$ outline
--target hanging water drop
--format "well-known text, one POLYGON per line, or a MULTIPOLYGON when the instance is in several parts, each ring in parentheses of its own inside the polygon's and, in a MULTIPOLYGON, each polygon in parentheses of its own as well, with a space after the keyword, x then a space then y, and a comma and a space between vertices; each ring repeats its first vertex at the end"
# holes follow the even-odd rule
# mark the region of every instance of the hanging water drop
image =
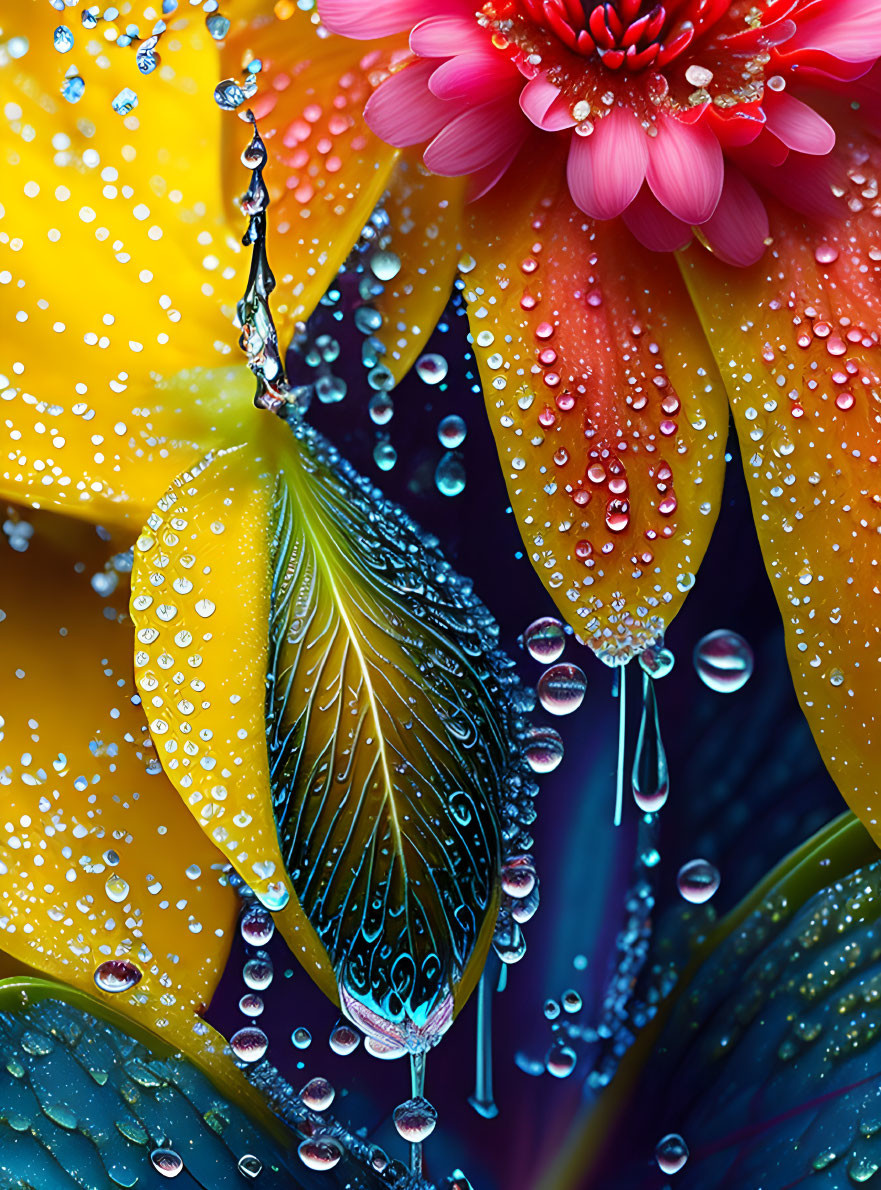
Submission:
POLYGON ((501 875, 501 886, 504 893, 513 898, 526 898, 533 890, 536 883, 536 873, 532 856, 526 855, 507 857, 504 863, 501 875))
POLYGON ((675 659, 673 654, 669 649, 657 644, 644 650, 639 657, 639 662, 644 672, 654 679, 659 679, 669 675, 674 665, 675 659))
POLYGON ((581 706, 586 692, 587 680, 583 670, 579 666, 568 663, 559 663, 544 671, 537 684, 537 691, 542 707, 550 713, 559 716, 571 714, 581 706))
POLYGON ((466 437, 467 429, 465 421, 459 415, 448 415, 442 419, 437 428, 437 434, 440 444, 448 450, 453 450, 461 446, 466 437))
POLYGON ((667 800, 669 789, 669 777, 665 751, 661 737, 656 698, 653 681, 648 673, 643 673, 643 707, 632 775, 632 785, 634 800, 639 809, 647 813, 654 813, 661 809, 667 800))
POLYGON ((464 491, 466 484, 466 475, 463 461, 460 454, 453 452, 446 452, 439 461, 435 471, 435 483, 438 490, 443 496, 452 497, 459 495, 464 491))
POLYGON ((437 1119, 437 1111, 426 1098, 420 1096, 409 1099, 395 1108, 393 1115, 395 1126, 401 1138, 412 1144, 420 1144, 430 1136, 436 1127, 437 1119))
POLYGON ((415 367, 417 373, 425 384, 434 385, 441 383, 446 377, 448 370, 448 363, 442 355, 434 353, 426 353, 417 360, 415 367))
POLYGON ((236 1057, 242 1061, 252 1063, 259 1061, 266 1053, 268 1046, 268 1036, 260 1029, 253 1026, 247 1026, 234 1033, 229 1042, 231 1048, 236 1057))
POLYGON ((243 979, 248 988, 254 991, 263 991, 270 986, 274 974, 271 962, 266 957, 258 957, 248 961, 243 967, 243 979))
POLYGON ((562 738, 557 731, 551 728, 536 727, 529 730, 526 736, 524 748, 524 754, 529 765, 533 772, 544 774, 552 772, 559 766, 564 754, 564 748, 562 738))
POLYGON ((693 904, 701 904, 711 899, 718 889, 721 881, 720 874, 714 865, 703 859, 699 858, 688 862, 680 868, 677 878, 677 887, 683 898, 693 904))
POLYGON ((525 937, 517 922, 508 915, 499 918, 492 940, 493 949, 503 963, 510 965, 520 961, 526 953, 526 942, 525 937))
POLYGON ((341 1056, 346 1056, 352 1053, 360 1043, 360 1035, 351 1027, 345 1024, 335 1026, 329 1037, 329 1045, 333 1052, 341 1056))
POLYGON ((298 1148, 299 1157, 307 1167, 314 1170, 329 1170, 335 1167, 341 1159, 343 1151, 339 1142, 334 1136, 318 1134, 309 1139, 302 1141, 298 1148))
POLYGON ((662 1138, 656 1146, 655 1155, 658 1166, 664 1174, 671 1175, 680 1171, 685 1165, 688 1159, 689 1151, 685 1141, 679 1134, 671 1133, 662 1138))
POLYGON ((240 929, 243 940, 251 946, 262 947, 270 941, 274 933, 274 923, 270 915, 263 908, 252 907, 244 912, 240 921, 240 929))
POLYGON ((544 664, 550 664, 558 660, 564 651, 565 643, 565 634, 563 624, 554 617, 542 617, 531 623, 523 633, 522 641, 529 654, 534 660, 544 664))
POLYGON ((94 981, 100 990, 110 993, 121 993, 129 990, 137 984, 142 978, 142 973, 138 967, 130 961, 125 959, 111 959, 101 963, 94 972, 94 981))
POLYGON ((394 415, 394 401, 386 391, 375 394, 371 399, 368 406, 369 415, 373 423, 378 426, 386 425, 394 415))
POLYGON ((390 471, 395 466, 397 459, 397 452, 393 445, 387 441, 381 441, 376 444, 373 453, 374 461, 381 471, 390 471))
POLYGON ((729 630, 717 630, 703 637, 696 645, 693 657, 694 665, 699 677, 710 689, 722 693, 732 693, 742 688, 752 675, 754 662, 753 652, 747 641, 741 635, 729 630))
POLYGON ((254 1018, 262 1014, 265 1006, 262 998, 255 993, 247 993, 239 999, 239 1010, 245 1015, 254 1018))

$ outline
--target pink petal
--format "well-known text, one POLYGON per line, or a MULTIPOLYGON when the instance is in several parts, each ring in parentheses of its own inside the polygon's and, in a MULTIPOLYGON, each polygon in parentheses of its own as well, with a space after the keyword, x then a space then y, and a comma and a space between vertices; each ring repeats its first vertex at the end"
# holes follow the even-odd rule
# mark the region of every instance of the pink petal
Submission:
POLYGON ((808 49, 819 50, 848 62, 867 62, 881 55, 881 8, 876 0, 834 0, 830 3, 818 0, 798 20, 796 33, 786 46, 787 56, 793 51, 808 49))
POLYGON ((509 61, 499 54, 484 50, 467 52, 447 60, 435 69, 429 81, 430 91, 439 98, 446 99, 466 98, 473 103, 483 102, 498 95, 500 91, 506 91, 512 80, 512 71, 509 61))
POLYGON ((426 141, 435 136, 443 126, 461 110, 461 106, 439 99, 432 94, 427 84, 436 64, 433 60, 415 62, 387 78, 371 96, 365 107, 365 118, 370 128, 384 141, 397 147, 404 147, 426 141))
POLYGON ((556 131, 573 126, 576 122, 571 113, 570 106, 557 87, 549 81, 547 73, 542 72, 524 86, 520 95, 520 107, 535 126, 546 131, 556 131))
POLYGON ((740 171, 729 165, 726 169, 722 194, 713 215, 700 227, 715 255, 727 263, 741 267, 752 265, 762 256, 769 233, 768 215, 763 202, 753 187, 740 171))
POLYGON ((646 178, 655 196, 674 215, 686 223, 697 224, 705 222, 713 212, 719 200, 723 183, 724 165, 721 147, 713 132, 703 122, 687 126, 672 117, 659 117, 658 122, 658 136, 648 139, 649 155, 646 178))
POLYGON ((835 143, 835 131, 827 121, 809 106, 786 92, 769 92, 765 97, 763 104, 767 118, 765 126, 789 148, 806 154, 822 156, 831 151, 835 143))
POLYGON ((416 25, 410 35, 410 48, 418 55, 428 57, 452 57, 464 52, 487 44, 487 34, 476 22, 473 16, 444 15, 430 17, 416 25))
POLYGON ((429 170, 445 176, 459 176, 473 173, 489 165, 522 141, 525 129, 522 115, 510 94, 481 105, 469 108, 448 123, 438 134, 425 151, 423 160, 429 170))
POLYGON ((656 198, 645 185, 634 200, 623 213, 622 219, 633 235, 646 247, 655 252, 671 252, 685 247, 692 238, 691 226, 674 217, 656 198))
POLYGON ((567 177, 570 193, 577 206, 592 218, 603 219, 614 218, 626 208, 639 191, 645 177, 649 154, 648 138, 630 110, 618 106, 597 122, 593 133, 585 137, 572 133, 567 166, 567 177))
MULTIPOLYGON (((373 39, 408 30, 422 20, 437 13, 438 0, 319 0, 318 10, 323 24, 333 32, 355 39, 373 39)), ((459 5, 452 5, 454 11, 459 5)))
POLYGON ((492 189, 508 170, 516 157, 528 132, 528 127, 523 128, 523 139, 513 145, 501 156, 469 176, 466 197, 468 202, 476 201, 492 189))

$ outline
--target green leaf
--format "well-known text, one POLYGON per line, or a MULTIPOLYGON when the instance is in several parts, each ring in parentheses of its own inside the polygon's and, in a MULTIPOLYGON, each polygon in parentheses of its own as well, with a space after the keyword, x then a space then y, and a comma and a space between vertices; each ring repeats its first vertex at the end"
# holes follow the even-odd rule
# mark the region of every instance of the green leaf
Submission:
MULTIPOLYGON (((436 1039, 479 974, 498 912, 502 799, 527 822, 533 814, 520 746, 521 727, 510 663, 497 650, 497 630, 484 607, 404 513, 353 472, 313 430, 267 422, 258 442, 208 459, 197 475, 182 477, 161 502, 136 550, 132 608, 138 632, 137 673, 162 762, 206 829, 268 905, 293 897, 278 919, 290 943, 329 992, 335 982, 346 1011, 378 1038, 419 1048, 436 1039), (198 697, 180 698, 197 653, 198 697)), ((525 842, 515 822, 505 832, 508 851, 525 842)))

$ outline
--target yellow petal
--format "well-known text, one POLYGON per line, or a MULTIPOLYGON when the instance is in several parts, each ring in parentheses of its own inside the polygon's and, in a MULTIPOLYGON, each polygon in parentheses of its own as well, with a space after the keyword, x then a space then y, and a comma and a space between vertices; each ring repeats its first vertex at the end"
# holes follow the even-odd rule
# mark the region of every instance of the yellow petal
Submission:
MULTIPOLYGON (((361 43, 334 36, 317 36, 317 15, 286 6, 286 20, 266 18, 242 26, 227 40, 223 67, 229 75, 239 75, 243 63, 258 57, 264 66, 259 76, 260 90, 252 105, 270 157, 265 176, 271 202, 268 213, 270 256, 278 285, 272 302, 281 341, 287 344, 296 325, 307 318, 330 285, 387 187, 399 151, 382 142, 365 126, 362 111, 371 90, 370 73, 387 68, 391 46, 387 42, 361 43)), ((228 194, 242 192, 241 134, 234 121, 224 124, 224 178, 228 194)))
MULTIPOLYGON (((125 610, 127 584, 123 575, 114 594, 103 600, 91 587, 92 575, 106 576, 104 565, 116 549, 89 527, 44 513, 33 516, 34 533, 23 553, 4 547, 0 575, 0 701, 4 720, 0 742, 0 789, 4 808, 0 820, 0 947, 21 963, 97 997, 189 1053, 203 1046, 197 1014, 209 1001, 223 969, 236 917, 236 895, 218 881, 224 859, 195 826, 158 764, 131 678, 132 629, 125 610), (102 963, 132 962, 142 976, 132 988, 111 994, 96 986, 96 972, 102 963)), ((23 543, 26 531, 19 529, 12 539, 23 543)))
MULTIPOLYGON (((450 297, 460 256, 465 180, 457 178, 442 178, 427 173, 416 154, 402 156, 393 175, 384 208, 389 220, 389 252, 400 261, 400 266, 391 278, 384 281, 384 292, 372 303, 383 317, 383 325, 374 335, 387 349, 382 361, 398 382, 415 362, 442 315, 450 297)), ((386 257, 375 265, 381 280, 386 257)), ((397 267, 393 258, 389 268, 397 267)))
POLYGON ((573 206, 566 187, 563 163, 553 158, 538 168, 526 153, 504 182, 473 206, 466 241, 466 298, 487 407, 512 504, 530 560, 565 618, 581 638, 608 662, 624 661, 656 639, 674 617, 694 579, 716 518, 723 475, 728 413, 712 357, 670 257, 647 252, 617 223, 594 224, 573 206))
POLYGON ((881 660, 881 537, 881 485, 878 472, 881 371, 878 331, 881 308, 881 234, 873 203, 864 200, 864 179, 881 165, 877 148, 868 160, 861 144, 846 147, 834 162, 836 188, 826 193, 834 212, 817 223, 777 208, 772 217, 773 244, 759 263, 749 270, 729 270, 701 251, 687 253, 684 271, 729 390, 764 561, 783 617, 789 661, 797 694, 824 760, 846 801, 880 842, 878 789, 881 782, 881 660))
POLYGON ((246 387, 228 367, 239 359, 232 318, 249 263, 241 248, 242 220, 226 223, 220 189, 220 129, 224 119, 236 126, 244 145, 247 131, 212 101, 219 76, 219 56, 199 14, 160 41, 163 64, 148 78, 138 72, 133 48, 121 49, 103 39, 104 23, 92 33, 70 17, 76 45, 68 55, 55 52, 52 34, 62 17, 47 3, 7 4, 4 35, 27 38, 28 52, 0 66, 5 115, 0 130, 3 206, 0 228, 0 394, 4 443, 0 459, 0 493, 32 505, 61 509, 107 523, 129 521, 133 533, 164 486, 208 448, 237 434, 239 423, 253 415, 246 387), (59 91, 72 63, 86 82, 81 101, 70 104, 59 91), (110 102, 126 86, 138 92, 140 103, 129 116, 117 115, 110 102))

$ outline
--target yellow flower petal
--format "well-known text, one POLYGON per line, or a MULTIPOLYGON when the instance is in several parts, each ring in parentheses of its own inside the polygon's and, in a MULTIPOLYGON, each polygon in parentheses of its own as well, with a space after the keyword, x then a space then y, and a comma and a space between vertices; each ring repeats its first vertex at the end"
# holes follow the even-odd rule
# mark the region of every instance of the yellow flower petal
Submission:
POLYGON ((584 641, 609 662, 625 660, 655 640, 671 621, 693 581, 716 519, 722 484, 728 412, 713 360, 671 258, 644 251, 618 223, 593 224, 571 204, 562 167, 551 161, 538 170, 526 155, 503 182, 472 207, 466 243, 466 299, 488 411, 511 501, 530 559, 562 614, 584 641))
POLYGON ((0 127, 3 209, 0 225, 0 397, 5 442, 0 457, 0 493, 35 506, 54 507, 107 523, 129 521, 134 532, 161 489, 208 448, 238 435, 237 426, 253 414, 245 388, 227 366, 238 358, 232 317, 249 265, 239 242, 243 222, 226 223, 220 189, 220 129, 225 120, 247 135, 237 120, 216 106, 212 94, 219 77, 219 56, 201 17, 187 18, 181 31, 170 31, 159 44, 163 64, 147 78, 136 69, 134 48, 121 49, 71 20, 75 43, 70 55, 57 53, 51 36, 60 16, 47 2, 7 5, 4 35, 27 38, 29 51, 0 67, 5 116, 0 127), (82 100, 72 105, 60 93, 66 70, 73 63, 86 81, 82 100), (125 86, 137 91, 141 102, 129 116, 117 115, 110 102, 125 86))
MULTIPOLYGON (((18 961, 102 1000, 189 1052, 202 1047, 197 1012, 209 1002, 224 965, 236 919, 237 897, 218 881, 224 860, 197 828, 159 768, 130 676, 133 633, 125 608, 127 581, 104 602, 89 584, 115 550, 92 529, 45 513, 33 516, 34 533, 24 553, 4 546, 0 574, 0 701, 4 720, 0 742, 0 787, 4 809, 0 821, 0 947, 18 961), (131 989, 112 994, 98 988, 95 975, 102 963, 132 962, 142 976, 131 989)), ((124 979, 123 968, 105 968, 105 972, 124 979)))
POLYGON ((798 697, 824 760, 846 801, 880 842, 879 810, 881 703, 881 581, 878 574, 881 525, 881 487, 878 476, 881 367, 878 332, 881 309, 881 234, 873 205, 864 201, 865 178, 881 164, 877 149, 867 163, 863 145, 846 146, 834 162, 836 187, 825 192, 834 212, 816 224, 777 208, 772 219, 773 242, 762 261, 749 270, 728 270, 703 252, 689 252, 684 271, 730 393, 760 545, 784 622, 788 656, 798 697))
MULTIPOLYGON (((390 50, 386 43, 363 44, 335 36, 317 36, 316 15, 295 10, 284 20, 260 19, 240 27, 227 41, 223 66, 229 75, 239 75, 243 63, 258 57, 264 66, 259 76, 259 92, 252 104, 269 156, 265 177, 271 200, 268 216, 270 257, 278 284, 272 303, 281 342, 288 342, 295 327, 309 316, 352 248, 388 184, 399 151, 379 141, 364 123, 362 111, 371 90, 368 74, 387 68, 390 50)), ((240 157, 243 145, 235 120, 224 125, 224 184, 229 195, 243 191, 240 157)))

